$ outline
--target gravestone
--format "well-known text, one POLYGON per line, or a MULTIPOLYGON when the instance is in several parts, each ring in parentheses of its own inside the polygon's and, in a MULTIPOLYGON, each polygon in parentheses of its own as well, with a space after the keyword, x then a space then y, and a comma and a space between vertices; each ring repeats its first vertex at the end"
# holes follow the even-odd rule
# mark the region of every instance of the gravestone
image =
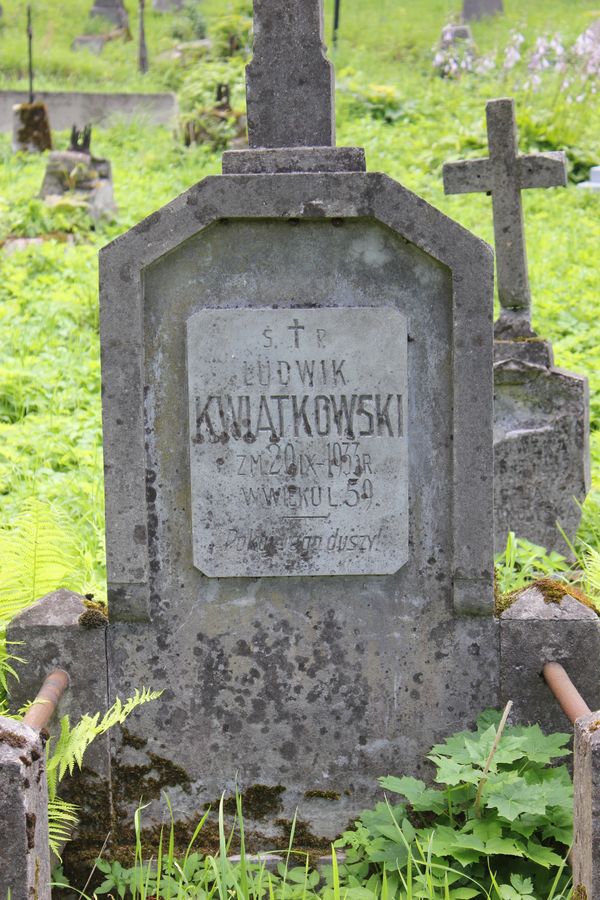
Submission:
POLYGON ((500 14, 504 13, 503 0, 463 0, 462 20, 466 22, 483 18, 494 15, 500 14))
POLYGON ((495 539, 497 552, 504 549, 509 530, 549 549, 568 551, 556 522, 573 541, 580 519, 580 508, 589 488, 589 401, 587 379, 554 367, 551 343, 540 338, 531 327, 531 304, 521 191, 525 189, 567 185, 566 162, 563 152, 519 155, 513 100, 503 99, 487 103, 489 158, 447 163, 442 170, 446 194, 486 192, 492 195, 498 292, 502 312, 495 326, 494 370, 495 380, 495 539))
POLYGON ((121 28, 128 28, 129 22, 127 11, 122 0, 95 0, 94 4, 90 12, 90 16, 102 16, 121 28))
POLYGON ((63 202, 66 196, 78 205, 84 205, 94 219, 104 216, 112 216, 116 211, 113 191, 111 165, 108 160, 93 157, 90 150, 91 126, 86 126, 82 136, 74 126, 72 130, 70 148, 65 151, 55 151, 49 154, 48 161, 40 193, 41 197, 51 204, 63 202))
POLYGON ((451 23, 443 27, 439 45, 442 50, 447 49, 462 42, 473 42, 471 29, 466 25, 456 25, 451 23))
MULTIPOLYGON (((312 0, 255 0, 255 25, 263 43, 247 75, 254 106, 249 150, 225 153, 222 176, 208 177, 106 247, 101 254, 101 329, 110 625, 90 629, 79 598, 59 592, 24 610, 8 628, 7 640, 24 641, 33 665, 18 667, 17 705, 33 693, 32 680, 58 660, 69 673, 78 710, 100 708, 146 684, 165 692, 120 734, 112 734, 110 767, 102 742, 77 788, 86 800, 80 839, 86 859, 101 849, 111 816, 114 845, 132 840, 131 815, 144 797, 143 846, 151 848, 164 815, 161 790, 170 797, 178 834, 187 842, 206 806, 242 790, 247 846, 256 851, 285 845, 297 809, 296 842, 320 851, 362 809, 381 797, 375 778, 384 773, 430 774, 422 759, 433 743, 473 722, 480 709, 513 699, 521 722, 539 717, 538 667, 526 687, 517 676, 521 660, 508 652, 518 637, 529 662, 529 646, 573 660, 573 676, 598 678, 597 654, 561 647, 560 628, 526 603, 504 621, 493 617, 492 316, 492 255, 485 244, 387 176, 367 172, 361 149, 334 146, 332 70, 323 64, 321 3, 312 0), (265 35, 284 10, 291 35, 304 34, 303 52, 316 63, 306 97, 300 87, 306 75, 303 53, 280 59, 277 27, 271 45, 265 35), (271 106, 280 89, 295 99, 289 108, 277 101, 289 134, 289 146, 273 146, 284 123, 273 123, 271 106)), ((597 618, 582 624, 563 598, 564 614, 579 637, 598 638, 597 618)), ((200 845, 214 851, 214 823, 203 828, 200 845)))
POLYGON ((159 789, 168 789, 178 823, 195 822, 205 806, 239 786, 246 799, 246 831, 255 846, 280 846, 298 806, 304 840, 321 847, 378 794, 376 776, 392 770, 423 771, 423 757, 434 741, 473 720, 479 709, 496 702, 498 689, 497 627, 493 618, 492 523, 492 256, 487 246, 390 178, 366 172, 362 150, 335 146, 333 73, 322 48, 323 9, 320 0, 255 0, 255 53, 247 74, 250 149, 225 153, 222 176, 208 177, 104 249, 101 255, 101 312, 108 569, 111 624, 107 649, 111 697, 147 683, 166 691, 114 744, 112 782, 117 830, 123 827, 142 796, 153 803, 143 816, 149 824, 160 820, 159 789))

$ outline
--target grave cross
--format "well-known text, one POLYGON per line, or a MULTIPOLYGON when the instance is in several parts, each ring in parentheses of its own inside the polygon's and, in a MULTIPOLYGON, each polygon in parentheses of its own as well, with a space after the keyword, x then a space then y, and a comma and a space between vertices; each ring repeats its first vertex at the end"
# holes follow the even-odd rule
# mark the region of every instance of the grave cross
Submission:
POLYGON ((249 147, 255 148, 308 147, 335 146, 334 93, 333 68, 326 58, 323 40, 324 19, 323 12, 323 0, 254 0, 254 56, 247 68, 247 103, 249 147))
POLYGON ((485 192, 492 195, 498 292, 502 310, 495 334, 510 338, 534 337, 531 327, 531 297, 529 284, 521 191, 528 188, 542 188, 567 185, 566 158, 564 152, 551 152, 519 156, 514 104, 512 99, 489 100, 486 108, 489 154, 489 158, 467 160, 445 164, 443 168, 444 189, 446 194, 485 192))

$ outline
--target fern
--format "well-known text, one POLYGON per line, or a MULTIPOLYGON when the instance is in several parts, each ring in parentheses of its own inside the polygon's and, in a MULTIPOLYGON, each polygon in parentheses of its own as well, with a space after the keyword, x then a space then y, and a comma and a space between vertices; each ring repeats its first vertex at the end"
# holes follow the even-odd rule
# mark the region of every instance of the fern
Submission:
POLYGON ((48 832, 50 849, 60 861, 60 849, 71 837, 72 832, 79 822, 77 806, 56 796, 48 801, 48 832))
POLYGON ((84 715, 78 723, 71 727, 68 715, 61 719, 60 735, 52 751, 48 753, 47 769, 49 797, 53 799, 56 795, 57 785, 67 772, 71 775, 76 767, 81 769, 84 755, 91 742, 117 724, 122 724, 136 708, 161 696, 162 691, 152 691, 146 688, 136 690, 134 695, 123 703, 119 697, 101 719, 98 712, 94 716, 84 715))
POLYGON ((78 723, 71 727, 68 715, 63 717, 60 724, 60 734, 53 748, 50 740, 47 745, 47 775, 49 804, 48 808, 50 844, 52 850, 59 859, 59 847, 70 839, 72 831, 78 821, 77 815, 78 807, 63 800, 57 794, 58 785, 66 773, 72 774, 76 767, 81 769, 85 752, 94 739, 118 724, 123 724, 129 715, 138 707, 159 698, 163 692, 142 688, 123 703, 119 697, 101 719, 99 712, 92 716, 84 715, 78 723))
POLYGON ((0 530, 0 626, 4 625, 20 611, 46 594, 61 587, 66 587, 79 568, 80 560, 77 538, 67 517, 50 504, 31 497, 25 503, 21 512, 10 527, 0 530))

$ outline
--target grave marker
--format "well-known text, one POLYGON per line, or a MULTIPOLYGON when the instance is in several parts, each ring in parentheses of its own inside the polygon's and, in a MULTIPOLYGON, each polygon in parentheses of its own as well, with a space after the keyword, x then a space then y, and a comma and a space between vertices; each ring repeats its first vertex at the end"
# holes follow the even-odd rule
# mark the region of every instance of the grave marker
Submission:
POLYGON ((125 6, 122 0, 95 0, 94 4, 90 12, 90 16, 102 16, 121 28, 128 28, 129 22, 128 14, 125 6))
MULTIPOLYGON (((147 683, 166 692, 112 744, 113 837, 126 827, 141 795, 152 802, 143 815, 148 826, 161 820, 160 789, 168 790, 178 822, 197 821, 205 805, 239 785, 245 799, 246 832, 258 847, 280 846, 298 807, 306 840, 326 846, 347 820, 376 799, 381 772, 422 772, 424 755, 436 741, 473 720, 479 709, 499 702, 498 627, 493 618, 492 354, 492 254, 485 244, 390 178, 366 171, 361 149, 334 146, 332 72, 322 52, 322 3, 255 0, 256 53, 247 77, 252 116, 251 148, 224 154, 224 175, 208 177, 102 250, 100 284, 108 576, 111 624, 105 634, 110 698, 147 683), (282 22, 294 27, 281 51, 282 22)), ((54 635, 34 651, 42 660, 56 643, 54 635)), ((32 641, 21 618, 20 639, 32 641)), ((107 832, 97 825, 100 847, 107 832)))
POLYGON ((442 170, 446 194, 485 192, 492 195, 498 292, 502 312, 495 326, 495 493, 496 551, 504 550, 509 530, 551 550, 569 551, 556 522, 573 541, 581 516, 578 503, 583 502, 589 488, 589 399, 586 379, 554 368, 551 344, 539 338, 531 327, 531 307, 521 190, 567 185, 566 156, 561 152, 519 155, 513 100, 503 99, 487 103, 489 158, 447 163, 442 170))
POLYGON ((463 0, 462 20, 466 22, 498 14, 504 13, 503 0, 463 0))
POLYGON ((567 186, 566 156, 563 151, 524 155, 519 155, 514 103, 511 99, 489 100, 486 110, 489 150, 489 158, 447 163, 443 167, 444 189, 447 194, 482 192, 492 195, 498 292, 502 309, 500 319, 495 328, 496 335, 519 339, 535 336, 531 329, 531 297, 529 284, 521 192, 525 189, 567 186))

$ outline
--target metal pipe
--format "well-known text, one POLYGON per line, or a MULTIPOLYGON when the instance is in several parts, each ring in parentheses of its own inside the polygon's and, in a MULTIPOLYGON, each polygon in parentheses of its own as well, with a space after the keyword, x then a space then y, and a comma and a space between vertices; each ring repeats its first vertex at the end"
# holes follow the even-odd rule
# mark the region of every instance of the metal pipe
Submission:
POLYGON ((565 714, 573 724, 581 717, 591 714, 591 710, 569 677, 563 666, 556 662, 545 663, 542 674, 548 686, 556 698, 565 714))
POLYGON ((70 678, 66 671, 58 669, 48 675, 44 681, 41 688, 32 704, 27 711, 23 719, 24 723, 33 729, 39 731, 47 727, 56 709, 57 705, 70 683, 70 678))

